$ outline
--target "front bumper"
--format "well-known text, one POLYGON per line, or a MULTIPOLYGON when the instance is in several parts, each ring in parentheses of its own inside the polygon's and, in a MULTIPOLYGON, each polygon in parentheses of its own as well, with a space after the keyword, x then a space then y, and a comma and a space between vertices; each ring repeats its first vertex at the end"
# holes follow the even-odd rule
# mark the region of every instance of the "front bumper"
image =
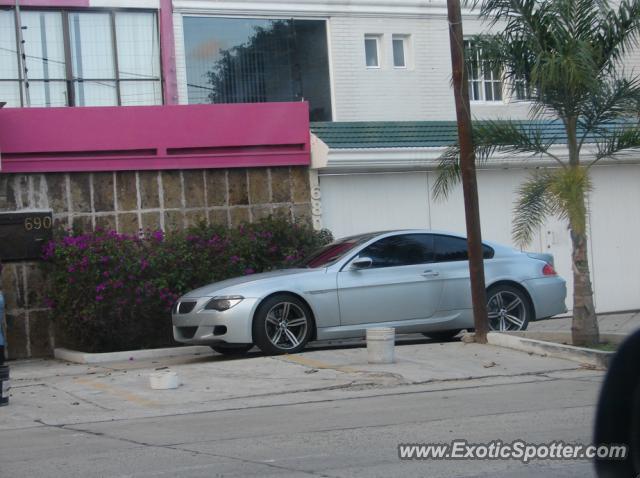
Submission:
POLYGON ((245 298, 237 305, 225 311, 204 310, 205 305, 210 301, 212 297, 205 297, 197 299, 184 298, 179 301, 196 301, 195 307, 189 313, 179 313, 175 312, 172 314, 173 334, 175 341, 182 343, 196 345, 209 345, 217 343, 252 343, 252 318, 259 299, 245 298))

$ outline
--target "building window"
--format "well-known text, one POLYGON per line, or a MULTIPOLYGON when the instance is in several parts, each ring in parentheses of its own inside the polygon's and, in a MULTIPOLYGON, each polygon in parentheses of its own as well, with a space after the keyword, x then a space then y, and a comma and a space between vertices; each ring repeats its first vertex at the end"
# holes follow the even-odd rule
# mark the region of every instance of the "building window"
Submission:
POLYGON ((298 101, 309 101, 310 115, 312 121, 331 121, 331 96, 326 28, 326 22, 315 20, 281 20, 185 16, 183 20, 188 94, 189 103, 244 103, 298 101))
POLYGON ((162 104, 160 50, 157 20, 155 16, 144 12, 117 12, 115 16, 115 30, 119 89, 120 101, 122 105, 151 105, 162 104))
POLYGON ((13 10, 2 10, 0 14, 0 76, 0 101, 7 101, 8 106, 31 106, 35 107, 64 106, 156 105, 162 103, 159 43, 157 20, 154 12, 110 11, 53 11, 23 10, 20 15, 26 60, 27 79, 25 78, 18 51, 15 14, 13 10))
POLYGON ((409 53, 409 35, 393 35, 392 39, 393 53, 393 63, 395 68, 407 68, 407 57, 409 53))
POLYGON ((532 93, 530 85, 523 79, 518 79, 513 82, 513 94, 514 98, 518 101, 532 101, 532 93))
POLYGON ((471 101, 478 101, 497 102, 502 101, 503 96, 502 72, 500 66, 491 65, 487 62, 481 60, 481 52, 474 50, 471 41, 465 41, 465 49, 468 53, 467 58, 467 66, 469 86, 469 95, 471 101))
MULTIPOLYGON (((66 85, 65 51, 62 26, 63 18, 60 12, 46 11, 22 11, 21 17, 24 46, 29 83, 29 101, 31 106, 67 106, 66 85)), ((24 90, 26 86, 25 82, 21 81, 24 90)), ((27 105, 24 98, 23 105, 27 105)))
POLYGON ((0 10, 0 102, 4 102, 11 107, 21 105, 20 82, 20 77, 18 63, 16 31, 13 13, 8 10, 0 10))
POLYGON ((381 39, 379 35, 366 35, 364 40, 365 50, 365 54, 366 64, 367 68, 380 68, 380 49, 381 39))

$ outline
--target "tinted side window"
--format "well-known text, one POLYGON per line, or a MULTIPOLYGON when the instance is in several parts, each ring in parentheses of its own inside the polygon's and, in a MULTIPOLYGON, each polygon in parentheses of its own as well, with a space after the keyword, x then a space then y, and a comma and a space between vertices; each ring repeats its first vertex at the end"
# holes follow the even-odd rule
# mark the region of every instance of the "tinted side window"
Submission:
POLYGON ((367 257, 371 258, 373 262, 372 267, 389 267, 409 265, 425 263, 433 261, 433 236, 426 234, 408 234, 404 235, 388 237, 380 240, 370 245, 359 254, 360 257, 367 257))
MULTIPOLYGON (((434 237, 435 257, 435 261, 438 262, 459 261, 468 260, 468 252, 466 239, 451 236, 437 235, 434 237)), ((489 246, 483 245, 483 259, 489 259, 493 257, 494 253, 493 249, 489 246)))

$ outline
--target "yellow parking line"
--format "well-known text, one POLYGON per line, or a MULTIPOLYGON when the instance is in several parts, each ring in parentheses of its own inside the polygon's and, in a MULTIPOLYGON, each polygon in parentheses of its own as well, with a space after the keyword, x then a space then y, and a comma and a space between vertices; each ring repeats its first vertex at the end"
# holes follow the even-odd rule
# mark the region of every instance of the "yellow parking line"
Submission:
POLYGON ((104 392, 108 393, 117 397, 137 404, 143 406, 155 407, 160 405, 160 403, 156 401, 147 399, 121 389, 99 382, 81 378, 77 378, 76 382, 104 392))
POLYGON ((306 357, 299 355, 285 355, 282 359, 308 367, 318 369, 329 369, 338 371, 346 373, 354 373, 358 372, 357 370, 349 367, 339 366, 335 366, 331 364, 306 357))

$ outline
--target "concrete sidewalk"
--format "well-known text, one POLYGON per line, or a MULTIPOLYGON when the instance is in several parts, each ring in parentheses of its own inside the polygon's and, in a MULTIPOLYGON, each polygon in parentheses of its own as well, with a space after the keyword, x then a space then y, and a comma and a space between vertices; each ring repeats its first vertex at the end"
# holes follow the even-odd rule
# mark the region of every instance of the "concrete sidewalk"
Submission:
MULTIPOLYGON (((607 333, 611 333, 628 334, 640 328, 640 311, 625 312, 599 315, 598 320, 600 332, 607 333)), ((531 322, 527 330, 538 331, 569 331, 571 328, 571 323, 572 317, 560 317, 531 322)))
MULTIPOLYGON (((453 342, 440 343, 416 335, 399 337, 396 349, 396 363, 388 365, 369 365, 363 342, 353 341, 337 345, 315 344, 305 353, 273 357, 264 357, 256 349, 245 358, 230 359, 214 353, 159 359, 133 360, 96 366, 72 364, 54 360, 25 360, 11 363, 12 394, 8 413, 0 413, 0 429, 22 428, 44 423, 52 425, 230 409, 296 401, 320 401, 339 396, 357 397, 362 395, 393 393, 414 388, 445 389, 455 383, 456 387, 475 386, 480 382, 503 383, 525 380, 543 380, 551 373, 587 373, 578 363, 491 346, 453 342), (176 390, 150 390, 149 374, 167 367, 178 373, 182 385, 176 390)), ((599 318, 602 332, 627 333, 640 327, 640 313, 606 315, 599 318)), ((570 330, 570 317, 530 323, 530 330, 570 330)), ((601 377, 603 372, 588 372, 595 377, 601 377)))
POLYGON ((396 347, 397 363, 387 365, 371 365, 367 363, 366 347, 325 348, 294 355, 267 357, 255 352, 245 358, 227 359, 217 354, 106 364, 99 367, 65 363, 54 360, 30 360, 11 363, 12 394, 7 412, 0 414, 0 430, 36 426, 40 424, 57 425, 225 410, 297 402, 321 401, 338 397, 347 398, 396 393, 400 390, 462 388, 491 383, 500 384, 525 381, 548 380, 551 373, 586 374, 599 380, 602 373, 581 369, 580 364, 564 360, 534 356, 514 350, 456 342, 439 343, 424 339, 396 347), (182 384, 177 390, 150 390, 149 375, 161 367, 168 367, 179 374, 182 384))
MULTIPOLYGON (((10 363, 13 389, 9 406, 0 410, 0 459, 3 471, 13 476, 81 477, 128 476, 274 476, 430 476, 437 477, 532 476, 593 477, 591 464, 587 461, 527 464, 498 461, 435 461, 428 463, 398 461, 396 444, 429 441, 439 443, 462 437, 473 443, 496 439, 507 442, 524 437, 538 443, 554 440, 588 443, 592 433, 592 419, 603 372, 583 367, 578 363, 486 345, 466 344, 459 341, 440 343, 418 336, 399 336, 395 365, 369 365, 363 342, 339 345, 315 344, 305 353, 267 358, 255 350, 245 358, 229 359, 212 352, 198 355, 119 362, 93 366, 67 363, 55 360, 29 360, 10 363), (149 374, 167 367, 178 374, 183 384, 176 390, 150 390, 149 374)), ((639 325, 638 314, 601 317, 601 330, 609 332, 631 331, 639 325)), ((532 330, 569 330, 570 318, 531 323, 532 330)))

